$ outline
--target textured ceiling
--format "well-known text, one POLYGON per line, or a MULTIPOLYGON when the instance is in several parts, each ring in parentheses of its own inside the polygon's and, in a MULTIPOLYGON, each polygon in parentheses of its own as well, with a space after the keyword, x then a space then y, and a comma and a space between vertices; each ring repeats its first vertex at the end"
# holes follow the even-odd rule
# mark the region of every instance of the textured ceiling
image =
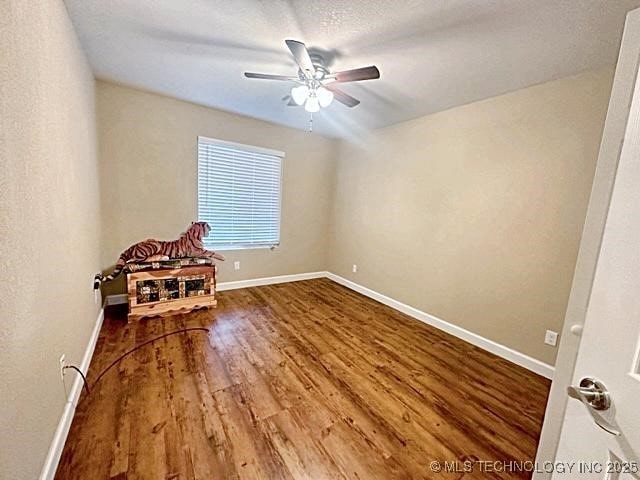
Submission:
POLYGON ((244 71, 292 75, 298 71, 283 41, 290 37, 325 52, 334 71, 375 64, 381 71, 381 79, 343 85, 343 89, 363 102, 351 110, 336 102, 314 116, 314 130, 321 134, 344 137, 583 71, 615 62, 626 11, 640 5, 640 0, 439 0, 417 1, 374 0, 262 0, 65 0, 68 9, 97 77, 301 129, 307 128, 309 116, 302 107, 287 107, 281 99, 291 90, 288 83, 243 78, 244 71))

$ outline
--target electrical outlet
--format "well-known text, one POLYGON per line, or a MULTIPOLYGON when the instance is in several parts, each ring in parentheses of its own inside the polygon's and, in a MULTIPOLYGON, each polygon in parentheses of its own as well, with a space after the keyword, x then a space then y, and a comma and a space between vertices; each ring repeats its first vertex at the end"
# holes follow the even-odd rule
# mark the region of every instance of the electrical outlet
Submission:
POLYGON ((556 346, 558 337, 558 333, 554 331, 548 330, 546 330, 544 343, 552 346, 556 346))
POLYGON ((91 277, 91 289, 93 290, 94 294, 94 302, 96 305, 100 303, 101 297, 101 292, 100 288, 94 289, 95 283, 96 280, 95 277, 91 277))
POLYGON ((234 261, 234 270, 238 271, 239 269, 240 271, 240 261, 234 261))
POLYGON ((352 272, 355 273, 357 273, 358 269, 358 266, 355 264, 353 264, 352 268, 352 272))
POLYGON ((64 354, 62 354, 59 359, 60 371, 60 376, 62 381, 64 381, 64 372, 66 365, 66 355, 64 354))

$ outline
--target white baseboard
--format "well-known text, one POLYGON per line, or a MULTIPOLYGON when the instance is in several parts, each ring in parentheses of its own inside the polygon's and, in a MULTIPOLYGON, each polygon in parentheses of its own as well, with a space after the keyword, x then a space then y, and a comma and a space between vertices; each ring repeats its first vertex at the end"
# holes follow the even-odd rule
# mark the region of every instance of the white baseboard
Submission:
MULTIPOLYGON (((299 281, 326 277, 328 272, 321 271, 319 272, 310 272, 298 274, 285 275, 227 282, 221 282, 217 284, 217 291, 221 291, 260 286, 299 281)), ((106 297, 105 306, 124 304, 128 302, 128 298, 127 294, 114 294, 106 297)))
POLYGON ((326 277, 329 272, 321 271, 319 272, 313 272, 297 274, 276 276, 272 277, 266 277, 254 279, 218 283, 217 287, 217 291, 221 291, 252 287, 299 281, 326 277))
POLYGON ((554 367, 517 351, 493 341, 434 316, 410 306, 339 276, 328 272, 327 277, 333 281, 393 308, 412 317, 461 339, 547 378, 552 380, 555 369, 554 367))
POLYGON ((111 295, 108 295, 105 300, 105 306, 124 304, 128 303, 128 295, 126 294, 115 294, 111 295))
POLYGON ((547 378, 553 379, 554 367, 529 356, 441 319, 372 290, 330 272, 312 272, 303 274, 287 275, 231 282, 218 283, 218 291, 235 289, 305 280, 326 277, 340 284, 391 307, 416 319, 437 328, 463 340, 547 378))
MULTIPOLYGON (((53 480, 75 412, 76 407, 83 387, 83 381, 79 374, 74 372, 74 380, 66 402, 46 459, 40 474, 40 480, 53 480)), ((104 319, 104 308, 101 308, 92 331, 80 364, 78 366, 82 372, 86 375, 90 364, 104 319)))

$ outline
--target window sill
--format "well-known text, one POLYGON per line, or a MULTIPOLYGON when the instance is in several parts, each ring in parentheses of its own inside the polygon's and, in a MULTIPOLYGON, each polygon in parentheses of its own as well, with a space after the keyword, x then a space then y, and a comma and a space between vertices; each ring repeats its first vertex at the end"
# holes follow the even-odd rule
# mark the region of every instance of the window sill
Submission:
POLYGON ((229 246, 221 247, 209 246, 205 246, 205 248, 210 249, 217 252, 224 252, 244 250, 274 250, 279 248, 279 245, 268 246, 267 244, 263 246, 229 246))

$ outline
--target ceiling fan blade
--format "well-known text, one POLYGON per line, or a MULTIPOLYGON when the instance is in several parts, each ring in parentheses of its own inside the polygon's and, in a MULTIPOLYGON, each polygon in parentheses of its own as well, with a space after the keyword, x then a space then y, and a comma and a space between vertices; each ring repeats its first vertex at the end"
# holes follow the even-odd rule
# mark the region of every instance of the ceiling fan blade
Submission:
POLYGON ((347 106, 352 108, 360 104, 360 101, 353 97, 338 89, 331 84, 324 86, 334 94, 334 99, 347 106))
POLYGON ((298 81, 299 79, 298 77, 279 75, 265 74, 249 72, 245 72, 244 74, 246 78, 263 79, 273 80, 286 81, 298 81))
POLYGON ((344 71, 333 74, 337 82, 347 82, 367 80, 380 78, 380 72, 376 66, 368 66, 344 71))
POLYGON ((298 41, 292 40, 284 40, 287 46, 291 52, 296 62, 300 68, 307 78, 313 78, 315 74, 315 68, 312 62, 308 51, 304 43, 298 41))

